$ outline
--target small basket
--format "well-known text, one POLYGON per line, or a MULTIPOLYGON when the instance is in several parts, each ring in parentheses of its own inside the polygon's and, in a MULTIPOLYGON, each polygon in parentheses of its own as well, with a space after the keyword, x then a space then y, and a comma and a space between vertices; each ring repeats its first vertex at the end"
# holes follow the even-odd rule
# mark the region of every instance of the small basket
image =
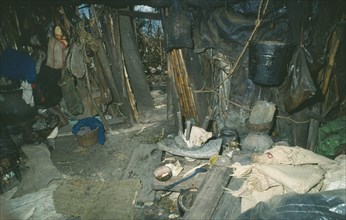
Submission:
POLYGON ((82 135, 76 135, 76 138, 79 145, 85 147, 91 146, 97 143, 98 141, 98 126, 97 128, 88 133, 86 133, 82 135))

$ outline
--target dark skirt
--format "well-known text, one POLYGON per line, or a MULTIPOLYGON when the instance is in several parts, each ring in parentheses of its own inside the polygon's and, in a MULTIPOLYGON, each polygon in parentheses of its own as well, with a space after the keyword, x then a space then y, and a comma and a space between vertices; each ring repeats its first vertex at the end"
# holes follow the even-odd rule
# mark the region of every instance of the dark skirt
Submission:
POLYGON ((62 70, 60 69, 55 69, 51 68, 46 65, 42 65, 40 72, 37 77, 37 89, 35 97, 35 104, 37 105, 41 105, 47 108, 58 105, 61 100, 62 96, 62 94, 61 87, 57 84, 60 79, 62 75, 62 70))

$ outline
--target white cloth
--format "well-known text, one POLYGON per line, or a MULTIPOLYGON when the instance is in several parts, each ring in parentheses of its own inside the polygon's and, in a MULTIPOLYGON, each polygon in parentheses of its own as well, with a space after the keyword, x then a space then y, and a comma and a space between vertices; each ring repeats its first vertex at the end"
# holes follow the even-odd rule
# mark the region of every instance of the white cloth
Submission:
POLYGON ((22 98, 26 103, 27 104, 33 107, 34 105, 34 101, 32 88, 31 84, 26 81, 23 81, 21 84, 21 89, 23 90, 22 94, 22 98))

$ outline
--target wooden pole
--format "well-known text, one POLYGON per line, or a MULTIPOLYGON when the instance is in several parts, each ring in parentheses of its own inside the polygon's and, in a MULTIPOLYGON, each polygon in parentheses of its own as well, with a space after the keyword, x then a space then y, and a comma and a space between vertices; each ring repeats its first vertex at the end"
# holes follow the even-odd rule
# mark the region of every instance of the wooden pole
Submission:
POLYGON ((84 63, 86 71, 86 77, 87 83, 88 93, 90 97, 90 99, 91 99, 94 106, 94 107, 98 113, 98 114, 100 117, 105 127, 106 132, 107 131, 111 131, 112 130, 108 123, 108 121, 106 120, 104 115, 102 111, 100 110, 92 96, 92 92, 91 89, 89 76, 88 69, 86 63, 84 63))
POLYGON ((333 34, 332 39, 332 48, 329 56, 328 63, 325 74, 325 78, 323 82, 322 89, 322 94, 325 96, 328 90, 331 77, 333 68, 334 67, 335 57, 338 50, 340 44, 340 40, 337 36, 336 30, 333 34))
MULTIPOLYGON (((332 73, 333 67, 334 67, 335 57, 339 47, 340 43, 340 36, 343 36, 342 26, 340 26, 336 28, 336 29, 333 33, 331 41, 332 47, 329 55, 328 64, 325 72, 325 76, 322 87, 322 94, 325 95, 326 95, 328 90, 332 73)), ((346 14, 343 14, 343 15, 340 21, 341 25, 346 19, 346 14)))

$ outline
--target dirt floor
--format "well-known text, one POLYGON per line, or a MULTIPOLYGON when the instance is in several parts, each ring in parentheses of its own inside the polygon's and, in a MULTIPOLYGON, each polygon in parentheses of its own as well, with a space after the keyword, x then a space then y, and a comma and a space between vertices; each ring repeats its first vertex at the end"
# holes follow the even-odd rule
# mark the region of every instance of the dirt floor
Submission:
POLYGON ((52 152, 51 158, 55 166, 64 174, 70 176, 77 175, 84 178, 96 179, 101 177, 107 180, 122 179, 124 174, 123 172, 127 167, 133 151, 141 144, 156 144, 158 141, 166 136, 168 132, 172 132, 172 123, 164 118, 162 120, 146 124, 139 124, 127 129, 123 128, 113 128, 110 134, 106 134, 106 141, 104 145, 96 144, 90 147, 83 147, 79 146, 77 141, 73 135, 69 135, 57 137, 55 141, 56 148, 52 152))
MULTIPOLYGON (((71 125, 61 129, 58 136, 55 140, 55 148, 51 153, 51 158, 53 163, 56 167, 64 176, 73 177, 77 176, 83 179, 110 181, 121 180, 131 178, 139 178, 139 176, 128 174, 128 168, 133 152, 144 144, 150 145, 154 145, 168 135, 177 133, 174 123, 171 117, 167 116, 166 103, 166 95, 162 90, 157 90, 152 92, 155 102, 155 109, 150 111, 146 112, 140 123, 135 124, 133 127, 127 128, 125 124, 119 123, 112 126, 112 131, 106 134, 106 141, 104 145, 96 144, 90 147, 83 147, 79 146, 77 140, 70 132, 71 125)), ((167 196, 161 198, 161 192, 154 192, 155 196, 152 203, 137 203, 135 206, 135 219, 159 219, 178 218, 179 214, 176 203, 167 196)), ((152 182, 153 175, 145 177, 145 181, 152 182)), ((142 166, 150 168, 154 164, 142 164, 142 166)))
MULTIPOLYGON (((62 174, 68 176, 77 176, 84 179, 112 181, 126 179, 125 174, 133 153, 136 148, 140 147, 141 144, 155 144, 173 130, 172 120, 167 120, 164 117, 160 120, 146 124, 139 124, 131 128, 126 129, 122 128, 116 129, 106 136, 106 141, 104 145, 97 144, 90 147, 80 147, 74 137, 69 135, 56 138, 56 148, 52 151, 51 156, 53 163, 62 174)), ((167 219, 168 215, 173 213, 177 214, 177 210, 172 203, 174 201, 164 201, 166 198, 160 199, 159 192, 153 202, 156 204, 136 204, 136 219, 167 219)), ((147 180, 150 181, 154 176, 147 176, 147 180)), ((150 164, 142 164, 142 166, 150 166, 150 164)), ((133 174, 130 178, 137 178, 133 174)))
MULTIPOLYGON (((143 158, 143 163, 140 161, 135 161, 134 153, 140 156, 143 148, 143 156, 145 148, 150 148, 149 157, 155 152, 157 158, 155 163, 161 161, 163 155, 162 151, 157 150, 153 150, 158 142, 166 137, 170 134, 177 135, 177 130, 172 117, 167 114, 166 100, 166 95, 164 91, 160 90, 156 90, 151 92, 155 102, 155 109, 144 113, 139 122, 130 128, 120 122, 112 125, 112 131, 106 133, 106 140, 104 145, 98 144, 87 147, 80 146, 71 131, 74 122, 70 121, 69 125, 59 129, 59 133, 55 140, 55 149, 49 152, 52 165, 61 173, 61 177, 54 179, 57 183, 61 185, 61 181, 76 179, 90 181, 101 181, 108 183, 123 181, 130 179, 139 180, 146 188, 147 192, 144 196, 149 197, 143 202, 138 202, 131 205, 134 207, 132 215, 134 219, 173 219, 179 218, 179 213, 176 201, 178 193, 165 194, 163 191, 153 191, 150 186, 154 177, 152 172, 144 172, 155 169, 152 159, 151 163, 146 163, 146 158, 143 158), (138 173, 142 170, 144 174, 138 173)), ((24 178, 29 169, 26 163, 27 159, 24 155, 21 171, 24 178)), ((68 215, 64 215, 64 219, 81 219, 81 216, 68 215)), ((7 191, 16 186, 21 184, 13 178, 12 185, 8 187, 7 191)))

